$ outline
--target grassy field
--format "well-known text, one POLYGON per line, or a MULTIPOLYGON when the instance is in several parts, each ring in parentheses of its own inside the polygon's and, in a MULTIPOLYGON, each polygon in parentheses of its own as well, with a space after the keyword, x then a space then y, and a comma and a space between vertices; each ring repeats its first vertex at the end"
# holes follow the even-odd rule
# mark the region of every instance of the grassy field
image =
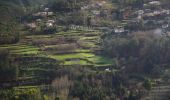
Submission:
MULTIPOLYGON (((91 31, 74 30, 70 30, 70 31, 65 32, 61 32, 54 34, 48 35, 27 35, 21 39, 21 40, 19 43, 10 45, 0 45, 0 49, 6 49, 10 51, 10 53, 18 55, 27 55, 29 58, 29 54, 31 56, 35 55, 36 56, 45 57, 47 58, 56 60, 61 62, 61 65, 86 65, 101 66, 105 66, 109 65, 109 66, 113 64, 113 61, 110 59, 101 55, 97 55, 94 53, 98 52, 94 50, 99 49, 100 49, 100 44, 99 46, 100 38, 100 32, 95 30, 91 31)), ((31 70, 38 70, 40 69, 36 69, 37 66, 35 68, 35 69, 28 69, 31 70)))
POLYGON ((60 66, 72 66, 76 65, 89 66, 97 67, 97 68, 111 66, 114 65, 114 61, 111 60, 113 59, 110 59, 101 55, 97 55, 96 53, 97 53, 96 49, 100 51, 100 44, 99 46, 100 38, 100 32, 96 31, 69 30, 71 31, 64 32, 60 32, 55 34, 37 35, 27 35, 22 38, 19 43, 15 44, 7 45, 0 45, 0 49, 8 49, 11 54, 18 55, 23 59, 27 58, 31 60, 23 61, 22 62, 24 63, 20 64, 20 67, 21 71, 20 72, 19 78, 23 79, 27 79, 29 80, 42 75, 42 73, 47 73, 47 74, 51 71, 56 69, 57 68, 56 64, 58 64, 54 61, 58 61, 60 66), (56 60, 51 62, 51 59, 56 60), (37 60, 35 57, 39 57, 37 60), (32 59, 29 58, 33 58, 35 59, 34 60, 32 59))
POLYGON ((11 45, 0 45, 0 49, 5 49, 9 50, 10 53, 15 54, 19 54, 17 55, 22 54, 38 54, 39 52, 39 48, 31 45, 27 45, 19 44, 15 44, 11 45))

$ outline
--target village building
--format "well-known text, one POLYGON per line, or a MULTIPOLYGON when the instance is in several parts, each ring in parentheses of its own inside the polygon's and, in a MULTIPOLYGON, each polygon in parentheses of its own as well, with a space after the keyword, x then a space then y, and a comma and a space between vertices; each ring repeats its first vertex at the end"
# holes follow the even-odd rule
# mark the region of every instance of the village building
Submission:
POLYGON ((32 15, 35 17, 46 17, 47 16, 47 12, 39 12, 32 15))
POLYGON ((54 25, 55 21, 56 20, 50 20, 46 21, 49 23, 53 23, 54 25))
POLYGON ((100 15, 100 11, 96 10, 92 10, 92 12, 91 10, 92 14, 98 16, 96 15, 100 15))
POLYGON ((48 23, 47 21, 46 26, 47 28, 52 27, 53 27, 53 23, 48 23))
POLYGON ((47 20, 46 25, 47 28, 53 27, 56 21, 51 19, 52 20, 47 20))
POLYGON ((110 72, 112 71, 108 68, 106 68, 105 70, 106 72, 110 72))
POLYGON ((43 12, 38 12, 33 14, 34 17, 43 17, 50 16, 54 15, 54 12, 50 11, 41 11, 43 12))
POLYGON ((129 32, 129 30, 124 30, 126 29, 122 26, 117 26, 119 27, 115 27, 112 32, 112 34, 122 36, 127 35, 129 32))
POLYGON ((44 11, 47 12, 49 11, 49 8, 45 8, 44 11))
POLYGON ((52 12, 47 12, 47 15, 50 16, 54 15, 54 13, 52 12))
POLYGON ((147 4, 152 5, 158 6, 161 5, 161 2, 159 1, 152 1, 147 4))
POLYGON ((41 19, 36 19, 36 23, 37 21, 38 23, 42 21, 41 19))
POLYGON ((125 31, 123 27, 118 27, 114 29, 114 32, 117 33, 123 33, 125 31))
POLYGON ((38 26, 34 23, 29 23, 25 25, 27 29, 28 28, 32 30, 36 29, 37 27, 38 26))

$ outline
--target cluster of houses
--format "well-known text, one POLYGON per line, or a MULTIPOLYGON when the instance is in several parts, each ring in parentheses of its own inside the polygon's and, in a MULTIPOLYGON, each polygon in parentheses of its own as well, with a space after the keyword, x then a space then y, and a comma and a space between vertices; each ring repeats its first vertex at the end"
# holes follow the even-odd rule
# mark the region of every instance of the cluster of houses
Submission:
POLYGON ((69 29, 74 30, 83 30, 87 31, 88 30, 92 30, 93 28, 94 27, 86 26, 88 27, 76 25, 71 25, 70 24, 69 29))
POLYGON ((161 6, 161 1, 153 1, 143 4, 143 8, 141 9, 136 9, 138 10, 131 8, 133 7, 128 7, 123 9, 122 8, 120 12, 122 16, 121 15, 122 19, 131 19, 129 18, 144 19, 142 18, 147 19, 149 19, 149 17, 152 18, 152 17, 161 16, 166 16, 170 15, 170 9, 163 9, 161 6))
MULTIPOLYGON (((121 9, 115 9, 113 10, 109 4, 109 2, 105 0, 91 0, 90 3, 84 4, 85 5, 81 7, 80 11, 84 12, 88 12, 88 14, 84 16, 86 23, 90 22, 90 25, 84 25, 87 26, 99 27, 101 19, 105 19, 113 22, 113 21, 118 20, 120 21, 120 23, 114 27, 112 33, 120 35, 121 34, 126 35, 124 34, 128 34, 131 31, 136 31, 136 29, 143 30, 144 28, 147 30, 151 30, 155 29, 160 28, 164 33, 169 31, 170 25, 170 9, 167 8, 169 7, 162 7, 163 3, 159 0, 160 1, 150 0, 148 1, 143 3, 143 7, 141 8, 135 8, 131 6, 125 7, 121 9), (89 19, 90 21, 87 20, 89 19)), ((34 30, 38 27, 43 24, 45 27, 46 28, 51 28, 55 26, 56 24, 56 20, 53 18, 48 16, 52 16, 55 14, 48 8, 42 8, 44 9, 31 15, 37 19, 31 23, 27 23, 26 26, 27 27, 32 30, 34 30)), ((71 29, 89 29, 82 26, 71 25, 70 28, 71 29)))
MULTIPOLYGON (((150 1, 143 3, 143 7, 141 8, 134 8, 130 6, 130 7, 123 8, 118 12, 113 12, 113 17, 118 17, 118 18, 128 24, 126 25, 129 27, 133 26, 131 27, 133 28, 128 29, 132 31, 136 29, 143 30, 143 29, 150 30, 160 28, 160 29, 168 31, 170 23, 170 9, 167 7, 163 7, 163 2, 162 4, 161 0, 157 1, 151 0, 150 1)), ((122 27, 121 29, 114 31, 120 33, 121 33, 120 30, 123 31, 122 27)), ((122 26, 123 28, 123 25, 122 26)))
POLYGON ((109 8, 109 4, 111 8, 111 3, 107 2, 109 1, 106 2, 106 0, 91 0, 90 3, 87 4, 81 7, 81 11, 85 11, 89 13, 88 16, 89 17, 90 15, 91 19, 91 25, 96 26, 101 20, 101 18, 105 18, 109 19, 113 18, 111 16, 111 9, 109 8))
POLYGON ((53 28, 55 26, 56 22, 54 19, 49 18, 49 17, 54 15, 54 12, 50 11, 50 9, 48 8, 43 8, 43 10, 32 14, 32 17, 35 19, 31 22, 29 22, 25 23, 25 27, 32 31, 36 30, 37 28, 42 27, 45 29, 53 28))
POLYGON ((50 8, 44 8, 44 10, 33 14, 34 17, 45 17, 54 15, 54 13, 53 12, 48 9, 50 8))
MULTIPOLYGON (((160 1, 149 0, 148 2, 144 2, 142 8, 133 8, 132 6, 123 8, 121 9, 117 9, 120 11, 115 11, 111 12, 113 19, 121 20, 121 22, 117 25, 114 26, 111 30, 112 30, 112 34, 115 34, 119 36, 123 36, 128 34, 132 31, 136 31, 145 30, 145 31, 150 30, 155 30, 159 29, 162 36, 163 35, 170 36, 170 11, 169 7, 164 7, 162 2, 159 0, 160 1)), ((94 14, 98 15, 100 14, 101 16, 101 10, 100 12, 96 10, 97 11, 93 11, 94 14)), ((107 14, 109 14, 108 12, 107 14)))
POLYGON ((81 6, 81 10, 86 10, 93 9, 97 8, 98 9, 102 7, 106 4, 106 1, 105 0, 101 1, 97 1, 97 2, 92 0, 90 3, 91 4, 86 5, 82 7, 81 6))
POLYGON ((170 14, 170 9, 167 8, 169 7, 162 7, 163 5, 164 4, 160 1, 162 0, 150 0, 146 2, 143 2, 143 4, 142 8, 135 8, 131 6, 125 7, 121 9, 115 10, 108 8, 108 10, 105 6, 109 3, 105 1, 107 0, 98 0, 97 2, 93 2, 93 0, 91 2, 91 3, 82 7, 81 8, 82 11, 87 11, 91 12, 91 22, 92 26, 94 26, 98 25, 98 22, 100 22, 102 18, 110 19, 113 20, 118 19, 116 20, 121 20, 123 21, 122 24, 118 25, 117 24, 115 28, 114 26, 114 33, 119 34, 123 34, 123 33, 127 34, 130 31, 136 31, 141 29, 142 31, 143 29, 147 30, 160 28, 164 30, 162 27, 168 26, 169 29, 170 21, 170 16, 168 19, 168 17, 170 14), (129 29, 127 30, 126 26, 128 26, 129 29), (127 24, 125 25, 121 25, 125 23, 127 24), (116 27, 119 26, 121 27, 116 27), (126 27, 126 31, 125 29, 126 27))
POLYGON ((144 3, 142 7, 142 8, 139 9, 138 7, 138 9, 134 8, 131 6, 129 6, 120 10, 119 13, 121 16, 118 17, 122 17, 119 19, 127 19, 136 17, 141 19, 142 17, 149 16, 156 16, 156 15, 169 13, 169 11, 164 9, 161 9, 161 2, 159 1, 149 1, 151 2, 144 3))

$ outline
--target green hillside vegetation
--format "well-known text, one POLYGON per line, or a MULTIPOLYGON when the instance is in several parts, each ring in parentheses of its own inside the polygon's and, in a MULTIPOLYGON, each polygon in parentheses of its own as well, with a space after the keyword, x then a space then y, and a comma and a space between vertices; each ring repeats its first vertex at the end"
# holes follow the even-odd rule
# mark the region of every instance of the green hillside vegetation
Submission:
POLYGON ((163 99, 168 100, 170 91, 169 87, 170 71, 169 65, 170 55, 170 32, 169 28, 170 20, 169 15, 170 9, 168 0, 162 0, 160 4, 158 0, 156 5, 150 0, 1 0, 0 3, 0 99, 5 100, 148 100, 156 99, 161 100, 163 99))

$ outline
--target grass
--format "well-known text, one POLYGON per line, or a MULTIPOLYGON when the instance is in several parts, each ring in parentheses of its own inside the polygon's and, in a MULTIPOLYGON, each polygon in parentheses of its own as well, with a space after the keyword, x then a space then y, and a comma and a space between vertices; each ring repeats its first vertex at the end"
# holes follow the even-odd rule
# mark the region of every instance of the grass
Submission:
MULTIPOLYGON (((71 45, 66 40, 65 42, 67 43, 58 45, 57 44, 53 44, 43 45, 43 43, 42 42, 43 48, 47 49, 45 52, 45 50, 41 52, 41 54, 37 56, 43 55, 46 57, 58 60, 59 61, 64 62, 61 64, 68 65, 93 65, 98 66, 109 65, 113 64, 112 60, 106 57, 95 55, 94 52, 93 48, 98 48, 99 46, 98 44, 100 32, 98 31, 93 30, 93 31, 74 30, 69 30, 71 31, 64 32, 60 32, 55 34, 49 35, 30 35, 25 37, 25 39, 34 40, 40 39, 41 40, 47 42, 49 42, 45 40, 57 39, 56 40, 61 38, 76 38, 79 43, 80 46, 72 49, 71 50, 66 48, 69 47, 71 45), (68 50, 64 51, 62 48, 65 48, 68 50), (84 49, 81 48, 83 47, 84 49), (48 49, 49 47, 49 51, 48 49), (50 51, 51 50, 53 51, 50 51)), ((12 54, 16 54, 20 55, 27 54, 27 55, 32 54, 36 55, 40 53, 40 48, 31 45, 23 44, 13 44, 11 45, 0 45, 0 48, 8 49, 12 54)), ((77 43, 73 43, 71 44, 76 44, 77 43)))
POLYGON ((74 30, 69 30, 71 31, 64 32, 60 32, 55 34, 55 35, 60 36, 75 36, 88 35, 88 34, 92 35, 96 35, 97 37, 98 33, 99 32, 93 31, 88 31, 74 30), (89 32, 90 32, 90 33, 89 34, 89 32))
POLYGON ((18 44, 14 44, 10 45, 11 44, 7 45, 0 45, 0 48, 11 49, 16 49, 29 48, 34 48, 34 46, 28 45, 18 44))
POLYGON ((95 64, 99 65, 102 64, 100 65, 107 64, 112 65, 113 63, 114 62, 110 59, 106 57, 95 55, 95 56, 87 58, 87 60, 94 63, 95 64))
MULTIPOLYGON (((64 52, 67 53, 71 52, 69 53, 87 53, 94 52, 92 50, 88 49, 74 48, 69 50, 66 48, 68 48, 72 45, 74 44, 63 44, 61 45, 50 45, 44 46, 44 49, 51 49, 51 50, 56 52, 57 53, 63 52, 62 53, 64 52), (65 50, 61 48, 63 48, 67 49, 65 50)), ((46 50, 48 53, 48 51, 51 52, 50 50, 46 50)), ((76 44, 75 43, 75 45, 76 45, 76 44)))
POLYGON ((12 50, 13 53, 23 52, 28 51, 38 51, 40 49, 38 48, 25 48, 21 49, 22 48, 18 49, 12 50))
POLYGON ((91 50, 87 49, 76 49, 75 52, 80 53, 80 52, 83 53, 88 53, 93 52, 91 50))
POLYGON ((21 44, 8 44, 6 45, 0 45, 0 48, 12 48, 21 47, 25 47, 29 45, 21 44))
POLYGON ((102 56, 96 55, 92 53, 75 53, 73 54, 69 54, 55 55, 51 55, 48 57, 61 61, 63 61, 63 63, 61 64, 66 65, 88 65, 103 66, 108 66, 113 64, 113 61, 109 58, 102 56))
POLYGON ((98 40, 100 38, 97 36, 93 36, 91 37, 83 37, 79 39, 81 40, 98 40))
POLYGON ((11 52, 13 54, 37 54, 39 52, 39 48, 29 45, 17 44, 14 44, 10 45, 0 45, 0 49, 8 49, 10 53, 11 52))
MULTIPOLYGON (((57 36, 74 36, 72 37, 76 36, 76 37, 78 36, 81 42, 80 47, 84 47, 89 49, 86 49, 80 49, 79 47, 73 50, 71 50, 71 52, 66 52, 70 54, 65 54, 52 55, 52 54, 47 57, 55 59, 57 60, 62 61, 64 62, 61 64, 68 65, 97 65, 95 66, 109 65, 113 64, 112 60, 111 60, 108 58, 101 56, 95 55, 91 49, 90 51, 90 48, 96 48, 99 46, 95 43, 97 43, 99 39, 99 33, 96 31, 91 32, 81 31, 67 31, 69 32, 64 32, 56 33, 57 36), (75 53, 71 53, 72 52, 74 52, 75 53)), ((57 45, 53 46, 55 45, 49 45, 45 47, 48 48, 52 48, 56 47, 59 48, 61 47, 57 45)))
POLYGON ((12 54, 19 54, 17 55, 22 54, 20 55, 29 54, 38 54, 40 52, 36 50, 34 51, 29 51, 19 52, 15 52, 12 54))
POLYGON ((80 45, 83 47, 88 48, 92 48, 96 47, 97 48, 99 46, 95 44, 97 43, 91 42, 82 42, 80 45))
POLYGON ((40 38, 51 38, 53 36, 51 35, 29 35, 31 36, 26 36, 27 39, 31 39, 40 38))
POLYGON ((21 86, 17 87, 14 87, 15 90, 20 89, 26 89, 35 88, 39 88, 36 86, 21 86))
POLYGON ((82 60, 78 60, 72 61, 74 60, 70 61, 66 61, 62 64, 67 65, 89 65, 91 63, 86 62, 88 61, 82 60))
POLYGON ((58 60, 63 61, 67 59, 77 59, 91 57, 96 56, 94 54, 90 53, 76 53, 74 54, 69 54, 55 55, 51 55, 48 57, 58 60))
POLYGON ((58 35, 65 36, 73 35, 76 36, 84 34, 82 33, 84 32, 74 31, 70 31, 66 32, 62 32, 56 33, 57 37, 58 35))

